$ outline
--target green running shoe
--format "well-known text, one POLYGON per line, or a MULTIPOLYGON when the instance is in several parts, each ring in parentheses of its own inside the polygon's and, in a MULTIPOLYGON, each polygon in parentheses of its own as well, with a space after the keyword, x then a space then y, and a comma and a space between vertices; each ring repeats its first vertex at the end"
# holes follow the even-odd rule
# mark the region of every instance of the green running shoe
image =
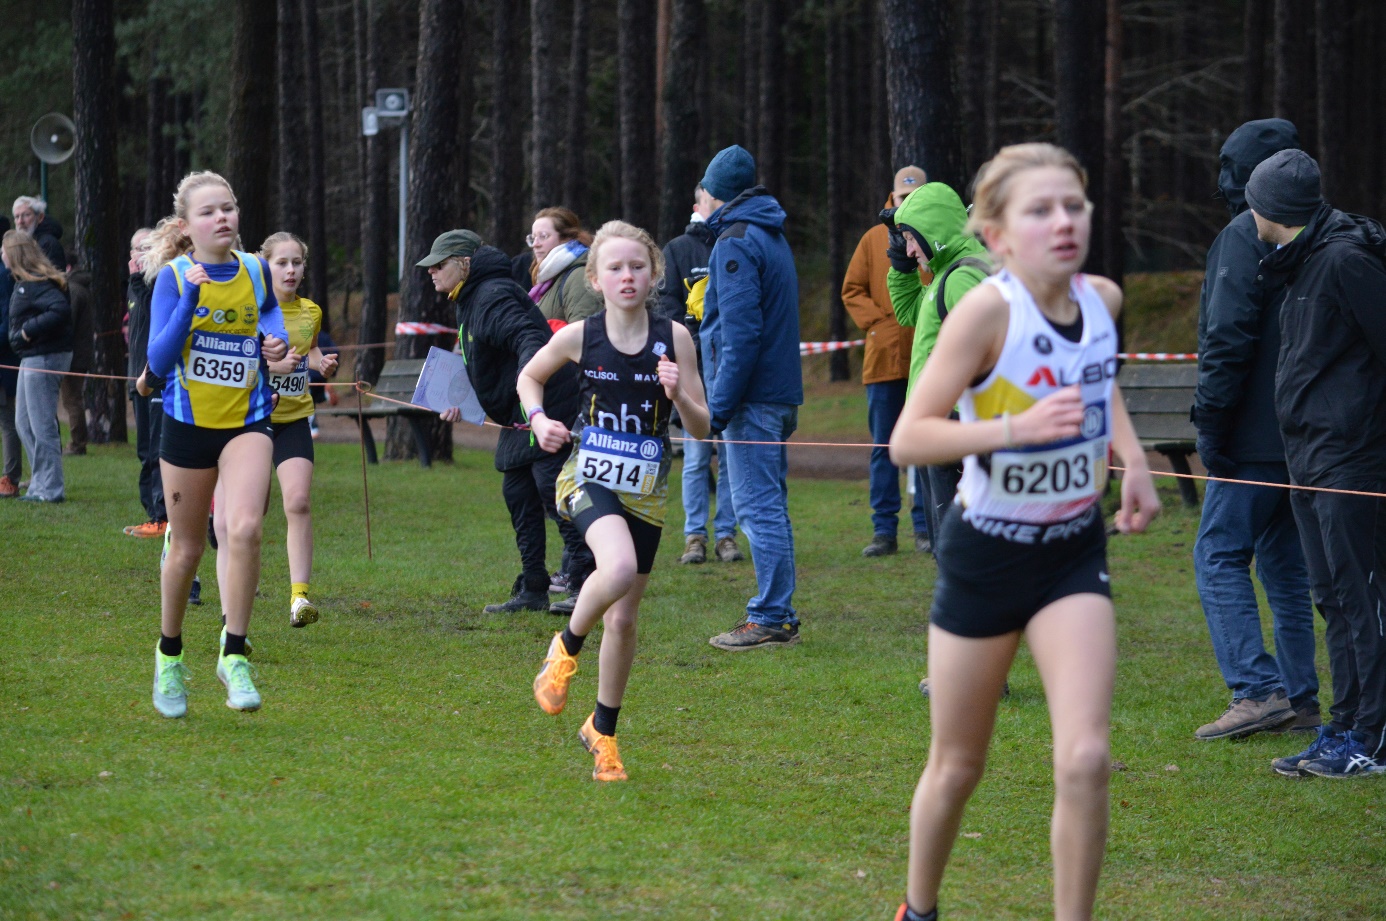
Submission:
POLYGON ((153 703, 157 711, 166 718, 180 718, 186 715, 187 708, 187 698, 185 686, 188 679, 188 670, 183 664, 181 655, 174 657, 164 655, 156 646, 156 660, 153 687, 153 703))
POLYGON ((219 656, 216 675, 227 689, 228 694, 226 705, 231 709, 243 711, 255 711, 261 706, 261 698, 251 679, 250 664, 244 656, 239 655, 219 656))
MULTIPOLYGON (((219 639, 219 650, 224 651, 227 633, 225 626, 222 627, 219 639)), ((246 656, 249 656, 253 651, 252 643, 248 635, 246 636, 245 647, 246 656)))

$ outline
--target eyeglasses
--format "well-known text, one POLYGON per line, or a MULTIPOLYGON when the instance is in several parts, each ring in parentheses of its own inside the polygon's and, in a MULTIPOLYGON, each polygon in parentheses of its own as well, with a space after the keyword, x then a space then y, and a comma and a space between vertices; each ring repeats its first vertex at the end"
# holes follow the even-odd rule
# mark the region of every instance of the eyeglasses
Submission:
POLYGON ((532 234, 527 235, 525 239, 526 245, 532 248, 536 244, 553 238, 556 234, 549 232, 545 232, 538 235, 532 234))

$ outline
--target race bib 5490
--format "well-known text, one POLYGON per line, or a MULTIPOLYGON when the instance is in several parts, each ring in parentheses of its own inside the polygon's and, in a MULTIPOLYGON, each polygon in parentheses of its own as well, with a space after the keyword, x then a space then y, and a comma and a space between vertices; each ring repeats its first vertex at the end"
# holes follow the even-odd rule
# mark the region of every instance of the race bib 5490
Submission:
POLYGON ((291 373, 281 374, 270 373, 270 383, 273 389, 283 396, 287 397, 302 396, 307 390, 309 376, 307 358, 303 357, 291 373))
POLYGON ((578 451, 576 478, 579 483, 599 483, 612 490, 639 495, 649 495, 656 487, 662 457, 662 441, 657 438, 616 432, 593 426, 587 426, 582 431, 578 451))

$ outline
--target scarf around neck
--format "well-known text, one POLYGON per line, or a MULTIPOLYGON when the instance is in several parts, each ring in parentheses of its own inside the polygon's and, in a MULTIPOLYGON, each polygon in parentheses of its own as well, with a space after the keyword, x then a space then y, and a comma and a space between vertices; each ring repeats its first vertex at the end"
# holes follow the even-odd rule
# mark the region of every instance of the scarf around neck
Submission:
POLYGON ((588 247, 575 238, 550 251, 541 264, 536 279, 536 283, 529 293, 531 300, 537 303, 549 289, 557 277, 588 251, 588 247))

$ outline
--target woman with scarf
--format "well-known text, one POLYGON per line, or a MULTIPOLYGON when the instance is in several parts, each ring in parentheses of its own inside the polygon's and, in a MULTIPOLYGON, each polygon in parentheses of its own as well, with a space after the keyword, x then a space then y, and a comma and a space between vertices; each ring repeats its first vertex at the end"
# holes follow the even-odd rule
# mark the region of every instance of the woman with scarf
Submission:
POLYGON ((593 239, 575 213, 564 207, 549 207, 538 211, 533 221, 531 233, 526 240, 534 255, 531 276, 533 283, 528 295, 538 306, 553 330, 595 314, 604 308, 602 298, 585 280, 588 249, 593 239))

